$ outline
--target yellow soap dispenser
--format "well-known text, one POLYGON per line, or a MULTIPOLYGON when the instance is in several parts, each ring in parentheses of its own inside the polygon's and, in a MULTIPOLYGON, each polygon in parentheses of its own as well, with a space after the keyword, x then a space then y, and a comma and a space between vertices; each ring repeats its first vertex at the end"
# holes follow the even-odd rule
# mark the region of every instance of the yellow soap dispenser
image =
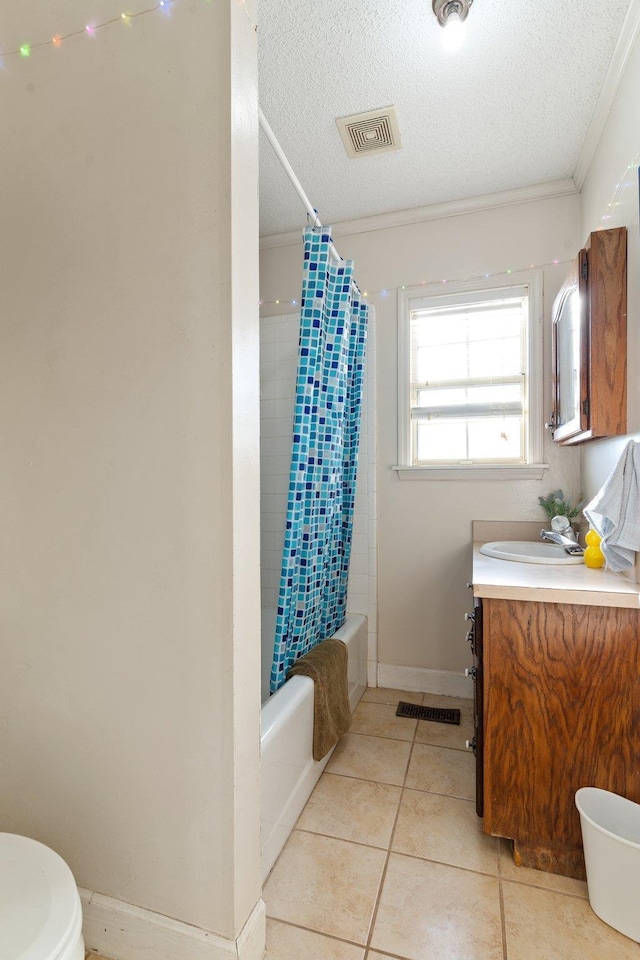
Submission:
POLYGON ((586 534, 585 539, 587 546, 584 552, 584 562, 587 567, 592 568, 600 568, 604 565, 605 559, 600 546, 601 538, 595 530, 591 529, 586 534))

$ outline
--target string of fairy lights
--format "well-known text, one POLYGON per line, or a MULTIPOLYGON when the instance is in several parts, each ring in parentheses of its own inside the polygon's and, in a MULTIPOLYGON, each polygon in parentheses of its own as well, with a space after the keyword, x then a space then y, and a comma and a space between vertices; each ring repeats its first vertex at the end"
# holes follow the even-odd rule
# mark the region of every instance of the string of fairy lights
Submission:
POLYGON ((607 206, 606 210, 600 219, 599 224, 606 227, 606 222, 614 216, 615 207, 622 205, 623 201, 619 197, 624 190, 634 185, 636 178, 640 162, 640 151, 629 165, 627 165, 623 174, 616 184, 613 195, 607 206), (632 174, 632 171, 636 171, 636 175, 632 174))
MULTIPOLYGON (((486 279, 498 279, 529 270, 538 270, 572 262, 569 260, 556 258, 546 262, 526 264, 516 268, 509 267, 496 271, 477 274, 470 276, 415 280, 399 286, 362 291, 362 296, 368 299, 375 297, 385 298, 399 290, 440 287, 449 283, 474 282, 486 279)), ((640 151, 633 161, 626 166, 624 171, 617 181, 612 195, 603 214, 600 218, 598 229, 606 228, 608 221, 615 217, 615 210, 624 202, 621 198, 622 192, 637 184, 638 170, 640 162, 640 151)), ((262 299, 258 302, 260 307, 277 305, 288 306, 296 306, 300 303, 298 298, 291 299, 285 297, 272 300, 262 299)))
MULTIPOLYGON (((420 280, 394 287, 383 288, 378 290, 362 290, 362 297, 369 299, 374 296, 385 298, 400 290, 435 287, 441 287, 449 283, 476 282, 484 279, 506 277, 530 270, 538 269, 571 262, 572 261, 555 259, 545 263, 529 264, 516 268, 508 268, 503 270, 478 274, 472 276, 429 280, 420 280)), ((300 302, 296 299, 285 299, 272 300, 262 299, 258 302, 260 307, 268 305, 287 305, 296 306, 300 302)))
MULTIPOLYGON (((87 23, 65 33, 56 33, 49 37, 33 43, 25 42, 14 49, 8 50, 0 50, 0 65, 3 65, 5 60, 12 57, 28 58, 38 51, 48 47, 61 48, 67 41, 81 37, 95 38, 99 31, 117 24, 125 26, 140 18, 159 13, 168 14, 175 5, 184 0, 159 0, 153 6, 137 11, 124 11, 104 21, 87 23)), ((258 30, 253 22, 244 0, 236 0, 237 5, 243 10, 253 30, 258 30)), ((202 0, 208 4, 212 0, 202 0)))
MULTIPOLYGON (((185 0, 160 0, 151 6, 137 11, 124 11, 103 21, 87 23, 65 33, 56 33, 52 36, 33 43, 25 42, 14 49, 0 51, 0 67, 11 57, 28 58, 47 47, 60 48, 69 41, 81 37, 95 38, 99 31, 117 25, 130 25, 137 19, 160 13, 168 14, 174 6, 185 0)), ((509 267, 496 271, 464 277, 413 280, 398 287, 362 291, 364 298, 379 297, 384 298, 400 289, 439 287, 451 282, 472 282, 485 279, 506 277, 524 270, 542 269, 570 261, 554 259, 544 263, 530 264, 515 268, 509 267)), ((615 208, 621 205, 620 193, 636 183, 637 173, 640 157, 640 151, 632 162, 628 164, 615 186, 613 194, 599 222, 599 227, 604 228, 615 215, 615 208)), ((280 297, 272 300, 260 299, 259 306, 274 305, 297 306, 299 301, 295 298, 280 297)), ((253 30, 257 30, 244 0, 234 0, 246 16, 253 30)), ((212 0, 203 0, 205 4, 212 0)))

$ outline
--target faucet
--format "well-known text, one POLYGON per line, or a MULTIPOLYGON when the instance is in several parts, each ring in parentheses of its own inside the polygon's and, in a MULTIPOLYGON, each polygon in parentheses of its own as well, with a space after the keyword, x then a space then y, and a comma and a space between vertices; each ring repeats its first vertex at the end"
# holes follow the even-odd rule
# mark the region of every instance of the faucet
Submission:
POLYGON ((574 547, 578 544, 574 534, 573 536, 567 536, 561 533, 553 531, 547 531, 542 529, 539 534, 543 540, 549 541, 562 546, 574 547))
POLYGON ((566 517, 558 516, 552 518, 551 522, 552 530, 548 531, 543 529, 539 532, 542 539, 563 546, 568 552, 572 553, 583 552, 577 541, 577 536, 566 517))

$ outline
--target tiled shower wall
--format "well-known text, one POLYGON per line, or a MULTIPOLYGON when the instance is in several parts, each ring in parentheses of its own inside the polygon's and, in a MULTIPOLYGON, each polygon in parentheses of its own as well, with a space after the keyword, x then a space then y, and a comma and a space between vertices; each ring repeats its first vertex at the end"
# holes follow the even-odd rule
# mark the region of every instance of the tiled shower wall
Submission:
MULTIPOLYGON (((277 604, 282 556, 291 452, 293 414, 298 345, 299 317, 296 313, 262 319, 260 323, 261 360, 260 365, 261 393, 261 551, 262 607, 275 608, 277 604)), ((347 607, 349 612, 368 616, 369 644, 369 683, 375 686, 377 654, 376 542, 375 404, 375 322, 370 308, 362 424, 347 607)))

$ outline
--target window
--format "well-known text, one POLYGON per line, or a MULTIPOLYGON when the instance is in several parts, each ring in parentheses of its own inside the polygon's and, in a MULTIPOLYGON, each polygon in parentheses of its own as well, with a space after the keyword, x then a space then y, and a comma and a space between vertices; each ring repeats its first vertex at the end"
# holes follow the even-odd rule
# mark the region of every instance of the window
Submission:
POLYGON ((540 274, 511 275, 504 284, 491 277, 485 281, 447 285, 447 291, 425 295, 421 287, 399 292, 399 431, 399 470, 402 476, 414 479, 421 475, 452 477, 541 477, 542 397, 540 274))

